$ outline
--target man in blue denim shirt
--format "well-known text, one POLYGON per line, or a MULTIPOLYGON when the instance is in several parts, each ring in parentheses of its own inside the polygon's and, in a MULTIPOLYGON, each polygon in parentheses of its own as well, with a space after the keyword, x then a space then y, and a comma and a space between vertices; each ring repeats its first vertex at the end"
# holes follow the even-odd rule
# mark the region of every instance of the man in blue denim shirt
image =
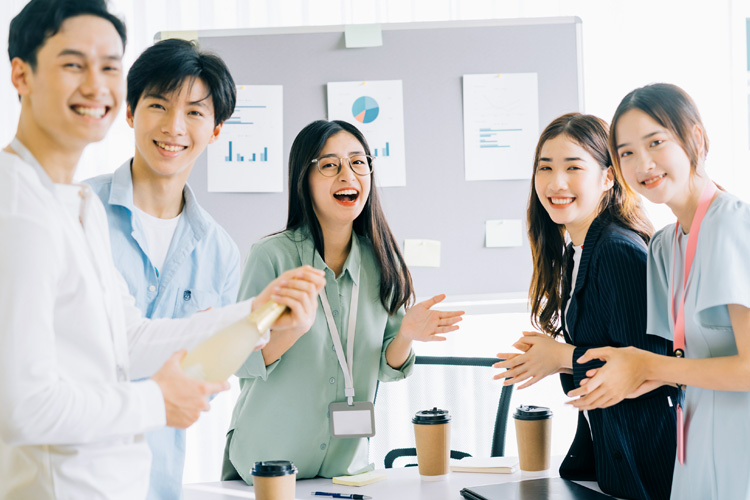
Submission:
MULTIPOLYGON (((100 176, 87 181, 103 202, 108 216, 114 261, 127 282, 138 306, 148 318, 177 318, 189 316, 199 311, 235 302, 239 283, 239 249, 223 228, 200 207, 186 182, 196 159, 218 136, 223 123, 233 113, 236 100, 236 87, 227 67, 218 56, 201 52, 190 42, 172 39, 159 42, 145 51, 132 66, 127 76, 127 119, 135 134, 136 154, 112 174, 100 176)), ((167 427, 147 434, 153 457, 148 499, 168 500, 182 498, 182 478, 185 456, 185 431, 167 427)))

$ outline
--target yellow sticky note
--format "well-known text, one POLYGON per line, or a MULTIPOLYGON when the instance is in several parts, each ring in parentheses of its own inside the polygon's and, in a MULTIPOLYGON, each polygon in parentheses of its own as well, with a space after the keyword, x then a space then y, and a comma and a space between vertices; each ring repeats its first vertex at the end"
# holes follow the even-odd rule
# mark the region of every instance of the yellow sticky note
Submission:
POLYGON ((377 47, 383 45, 381 24, 360 24, 356 25, 345 25, 345 44, 347 48, 377 47))
POLYGON ((408 266, 417 267, 440 267, 440 262, 441 242, 437 240, 411 239, 404 240, 404 258, 408 266))
POLYGON ((523 229, 521 219, 508 219, 504 220, 486 220, 486 237, 485 246, 488 248, 503 247, 517 247, 522 245, 523 229))
POLYGON ((331 481, 335 484, 338 484, 350 486, 361 486, 384 480, 387 478, 386 474, 372 471, 366 473, 350 476, 345 476, 333 477, 331 481))

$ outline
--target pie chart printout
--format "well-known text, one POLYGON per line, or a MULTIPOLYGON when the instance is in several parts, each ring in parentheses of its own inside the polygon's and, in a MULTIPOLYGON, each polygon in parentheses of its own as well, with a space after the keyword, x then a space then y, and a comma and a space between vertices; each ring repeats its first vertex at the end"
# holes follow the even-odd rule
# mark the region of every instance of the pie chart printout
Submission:
POLYGON ((362 96, 355 100, 352 107, 352 113, 355 119, 361 123, 366 124, 373 122, 378 116, 380 111, 378 103, 372 97, 366 96, 362 96))
MULTIPOLYGON (((371 149, 369 154, 378 158, 377 165, 378 173, 375 181, 379 187, 402 187, 406 185, 405 146, 403 112, 403 88, 401 80, 373 80, 367 81, 360 80, 347 82, 328 82, 327 87, 328 120, 343 120, 358 128, 366 138, 371 149)), ((256 152, 264 152, 261 148, 256 152)))

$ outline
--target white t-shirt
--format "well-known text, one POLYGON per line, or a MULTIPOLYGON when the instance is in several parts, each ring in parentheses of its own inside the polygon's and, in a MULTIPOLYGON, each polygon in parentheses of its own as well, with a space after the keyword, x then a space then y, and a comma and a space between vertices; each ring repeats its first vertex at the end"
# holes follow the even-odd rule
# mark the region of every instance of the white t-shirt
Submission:
POLYGON ((142 224, 147 243, 146 253, 154 266, 158 271, 162 270, 171 243, 182 213, 171 219, 162 219, 151 215, 135 206, 136 215, 142 224))
MULTIPOLYGON (((577 246, 573 245, 572 249, 574 253, 573 255, 574 265, 571 282, 570 293, 566 306, 565 315, 565 319, 567 331, 570 332, 569 326, 567 322, 568 316, 568 310, 573 297, 582 254, 582 249, 583 245, 577 246)), ((588 410, 584 410, 584 416, 589 423, 590 424, 588 410)), ((592 438, 593 440, 593 433, 592 438)))
POLYGON ((583 245, 578 246, 572 246, 573 253, 574 265, 571 282, 570 291, 570 295, 569 295, 565 310, 565 314, 566 328, 569 333, 571 331, 567 322, 568 312, 569 307, 573 297, 579 268, 582 254, 582 249, 583 245))

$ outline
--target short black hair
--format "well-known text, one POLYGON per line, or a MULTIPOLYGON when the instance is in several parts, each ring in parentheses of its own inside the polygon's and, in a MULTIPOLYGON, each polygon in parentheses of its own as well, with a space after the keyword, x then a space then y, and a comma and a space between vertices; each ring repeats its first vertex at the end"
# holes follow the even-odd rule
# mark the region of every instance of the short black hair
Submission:
POLYGON ((109 21, 114 27, 121 38, 124 50, 127 40, 125 23, 107 10, 106 0, 31 0, 11 22, 9 30, 8 51, 10 61, 17 57, 31 65, 32 69, 36 69, 38 52, 48 39, 58 33, 63 22, 70 18, 83 15, 93 15, 109 21))
POLYGON ((194 42, 178 39, 167 39, 156 43, 141 54, 129 70, 127 77, 127 102, 132 114, 134 113, 138 102, 146 92, 161 95, 166 95, 179 90, 185 82, 190 86, 195 79, 199 79, 206 85, 213 104, 215 125, 221 124, 233 114, 235 108, 237 91, 234 81, 225 63, 218 55, 200 50, 194 42))

